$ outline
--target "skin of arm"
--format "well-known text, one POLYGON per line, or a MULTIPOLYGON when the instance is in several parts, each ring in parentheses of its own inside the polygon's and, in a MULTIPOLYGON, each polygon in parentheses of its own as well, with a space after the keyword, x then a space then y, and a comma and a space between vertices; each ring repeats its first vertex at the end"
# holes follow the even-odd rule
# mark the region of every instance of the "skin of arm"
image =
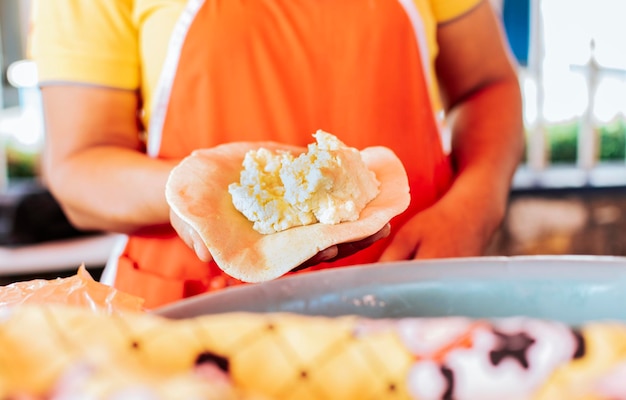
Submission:
POLYGON ((488 1, 483 1, 468 13, 439 27, 437 37, 441 50, 435 63, 447 118, 452 134, 451 157, 455 173, 454 182, 446 194, 434 205, 416 215, 399 230, 381 257, 381 261, 387 261, 422 258, 482 256, 505 215, 511 179, 521 159, 524 147, 521 96, 515 66, 508 51, 499 21, 488 1))
POLYGON ((108 231, 127 233, 138 232, 147 227, 153 227, 169 224, 169 209, 165 201, 164 188, 169 172, 176 162, 153 159, 143 153, 143 145, 140 139, 141 125, 138 117, 139 95, 133 91, 83 85, 64 84, 42 86, 42 93, 47 137, 42 172, 46 185, 61 205, 69 220, 79 229, 108 231))

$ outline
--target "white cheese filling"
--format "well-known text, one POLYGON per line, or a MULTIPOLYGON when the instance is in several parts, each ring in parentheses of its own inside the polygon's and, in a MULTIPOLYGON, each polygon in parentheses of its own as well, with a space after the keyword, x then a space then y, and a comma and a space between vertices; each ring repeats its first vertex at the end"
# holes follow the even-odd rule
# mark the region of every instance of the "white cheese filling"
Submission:
POLYGON ((313 136, 317 142, 308 145, 308 151, 297 156, 283 151, 274 152, 263 148, 250 151, 245 155, 239 183, 232 183, 228 189, 235 207, 251 221, 255 230, 263 234, 275 233, 292 227, 316 223, 335 224, 346 221, 355 221, 368 203, 378 195, 380 185, 374 173, 368 169, 357 149, 346 146, 334 135, 318 130, 313 136))

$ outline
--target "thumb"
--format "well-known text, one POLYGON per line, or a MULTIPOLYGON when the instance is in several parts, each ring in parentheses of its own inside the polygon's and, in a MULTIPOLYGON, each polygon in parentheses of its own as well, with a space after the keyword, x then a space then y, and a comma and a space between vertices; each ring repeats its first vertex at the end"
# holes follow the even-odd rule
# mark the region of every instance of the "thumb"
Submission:
POLYGON ((189 224, 182 219, 174 210, 170 209, 170 223, 177 233, 187 246, 194 250, 197 256, 201 261, 208 262, 212 260, 212 257, 207 247, 199 233, 189 224))
POLYGON ((212 256, 204 242, 200 236, 193 228, 189 227, 190 235, 193 249, 199 259, 204 262, 208 262, 212 260, 212 256))
POLYGON ((388 245, 383 252, 379 259, 380 262, 388 262, 406 260, 414 259, 420 244, 414 240, 411 240, 409 235, 403 235, 401 231, 393 237, 388 245))

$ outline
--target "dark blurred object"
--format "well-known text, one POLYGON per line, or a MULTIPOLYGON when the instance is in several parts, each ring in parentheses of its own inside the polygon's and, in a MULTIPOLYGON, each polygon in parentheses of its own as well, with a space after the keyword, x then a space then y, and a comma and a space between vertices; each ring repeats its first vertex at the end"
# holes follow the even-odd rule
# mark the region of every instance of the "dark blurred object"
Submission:
POLYGON ((16 246, 88 235, 92 233, 78 230, 71 225, 57 202, 47 189, 36 180, 30 179, 25 181, 12 182, 5 191, 0 191, 0 245, 7 246, 16 246))

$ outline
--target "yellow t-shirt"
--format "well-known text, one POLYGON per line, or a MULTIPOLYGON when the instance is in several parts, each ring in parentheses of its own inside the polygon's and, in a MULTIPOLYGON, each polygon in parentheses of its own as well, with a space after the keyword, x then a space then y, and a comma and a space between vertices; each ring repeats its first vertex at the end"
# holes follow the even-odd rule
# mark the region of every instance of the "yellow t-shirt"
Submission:
MULTIPOLYGON (((67 82, 102 86, 132 90, 140 90, 145 106, 144 120, 148 121, 154 93, 168 46, 170 35, 187 2, 183 0, 44 0, 34 3, 33 32, 31 39, 31 53, 37 63, 40 82, 47 84, 58 82, 67 82)), ((471 9, 482 0, 413 0, 422 16, 431 64, 437 55, 436 24, 456 18, 471 9)))

